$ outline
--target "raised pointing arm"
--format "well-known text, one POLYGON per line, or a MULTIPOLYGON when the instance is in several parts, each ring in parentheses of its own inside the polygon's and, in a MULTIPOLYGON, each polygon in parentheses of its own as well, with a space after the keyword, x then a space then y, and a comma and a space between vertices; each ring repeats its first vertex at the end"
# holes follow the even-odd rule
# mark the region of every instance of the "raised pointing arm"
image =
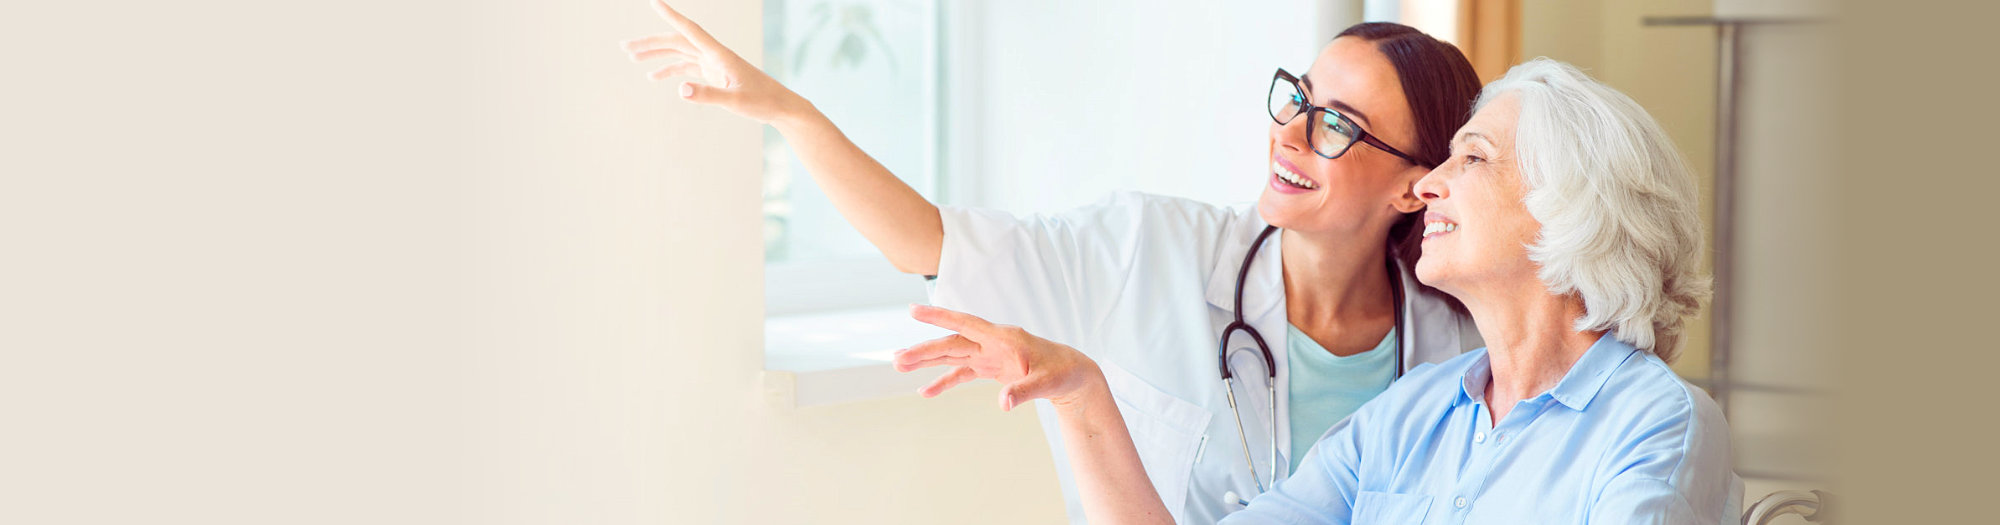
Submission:
POLYGON ((902 272, 936 275, 943 242, 943 225, 938 209, 852 142, 812 104, 729 50, 699 26, 660 0, 651 0, 653 6, 676 32, 639 38, 623 43, 634 62, 658 59, 675 61, 649 74, 654 81, 687 76, 697 77, 701 80, 683 82, 678 89, 682 99, 718 107, 774 127, 784 136, 840 213, 902 272))

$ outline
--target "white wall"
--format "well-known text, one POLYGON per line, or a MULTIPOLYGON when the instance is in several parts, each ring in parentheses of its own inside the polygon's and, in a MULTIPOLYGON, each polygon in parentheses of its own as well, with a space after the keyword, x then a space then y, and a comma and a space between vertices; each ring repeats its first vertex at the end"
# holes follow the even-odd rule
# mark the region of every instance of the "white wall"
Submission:
POLYGON ((1117 190, 1132 189, 1231 204, 1255 200, 1268 173, 1268 118, 1265 99, 1273 70, 1281 66, 1298 73, 1304 71, 1335 32, 1359 19, 1360 2, 1291 0, 1250 5, 1200 2, 1165 4, 1135 0, 1072 3, 1066 1, 965 2, 975 25, 959 35, 972 40, 964 62, 971 72, 952 87, 966 111, 957 113, 952 125, 970 124, 972 131, 952 143, 969 145, 951 151, 971 181, 949 187, 947 199, 1021 213, 1058 211, 1086 204, 1117 190))
MULTIPOLYGON (((10 66, 0 141, 0 422, 0 523, 1047 523, 1062 516, 1052 469, 1031 412, 997 413, 992 386, 975 386, 933 401, 913 397, 795 412, 768 403, 761 387, 757 125, 673 100, 670 86, 647 84, 616 42, 665 27, 639 0, 289 3, 200 1, 9 5, 0 19, 0 55, 10 66)), ((683 9, 748 56, 758 56, 757 2, 688 2, 683 9)))

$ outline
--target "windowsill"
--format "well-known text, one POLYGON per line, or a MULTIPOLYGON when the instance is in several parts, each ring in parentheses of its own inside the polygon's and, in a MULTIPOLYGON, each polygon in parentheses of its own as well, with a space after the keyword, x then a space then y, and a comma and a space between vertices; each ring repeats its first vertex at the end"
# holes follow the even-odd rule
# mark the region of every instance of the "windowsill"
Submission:
POLYGON ((767 391, 777 402, 796 407, 821 406, 913 394, 944 372, 942 368, 899 373, 891 365, 893 352, 925 340, 946 336, 951 332, 909 319, 905 305, 859 308, 766 317, 765 325, 765 379, 767 391))

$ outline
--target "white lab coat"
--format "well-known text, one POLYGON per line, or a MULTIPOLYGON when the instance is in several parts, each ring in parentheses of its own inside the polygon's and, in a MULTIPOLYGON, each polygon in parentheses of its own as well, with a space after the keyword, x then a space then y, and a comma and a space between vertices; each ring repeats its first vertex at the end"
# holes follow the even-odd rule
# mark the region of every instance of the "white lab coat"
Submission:
MULTIPOLYGON (((931 294, 933 304, 970 313, 997 323, 1017 325, 1038 336, 1075 347, 1100 363, 1153 485, 1178 523, 1214 523, 1240 506, 1222 501, 1225 490, 1249 499, 1256 494, 1218 373, 1217 348, 1220 332, 1233 318, 1235 282, 1246 249, 1266 225, 1252 205, 1221 207, 1185 199, 1126 192, 1066 213, 1021 218, 991 210, 943 207, 944 244, 931 294)), ((1231 353, 1243 423, 1260 476, 1270 475, 1270 414, 1276 410, 1279 479, 1287 475, 1290 451, 1286 363, 1287 335, 1278 234, 1263 245, 1245 284, 1244 317, 1263 335, 1277 363, 1277 407, 1268 406, 1262 360, 1252 351, 1231 353)), ((1401 265, 1405 287, 1405 368, 1445 360, 1482 345, 1471 321, 1448 305, 1439 293, 1421 291, 1408 265, 1401 265)), ((1055 460, 1071 521, 1083 522, 1081 505, 1053 412, 1044 401, 1036 403, 1055 460)), ((1254 347, 1246 337, 1236 337, 1231 347, 1254 347)))

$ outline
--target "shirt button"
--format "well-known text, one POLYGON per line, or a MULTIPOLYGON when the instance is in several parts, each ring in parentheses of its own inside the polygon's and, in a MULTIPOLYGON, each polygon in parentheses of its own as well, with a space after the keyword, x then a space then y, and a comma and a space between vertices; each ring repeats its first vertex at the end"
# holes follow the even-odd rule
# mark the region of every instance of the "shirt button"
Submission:
POLYGON ((1482 431, 1480 432, 1476 432, 1474 438, 1475 443, 1484 443, 1486 439, 1486 434, 1482 431))
POLYGON ((1454 500, 1454 506, 1457 508, 1462 509, 1467 506, 1467 500, 1463 497, 1459 497, 1454 500))

